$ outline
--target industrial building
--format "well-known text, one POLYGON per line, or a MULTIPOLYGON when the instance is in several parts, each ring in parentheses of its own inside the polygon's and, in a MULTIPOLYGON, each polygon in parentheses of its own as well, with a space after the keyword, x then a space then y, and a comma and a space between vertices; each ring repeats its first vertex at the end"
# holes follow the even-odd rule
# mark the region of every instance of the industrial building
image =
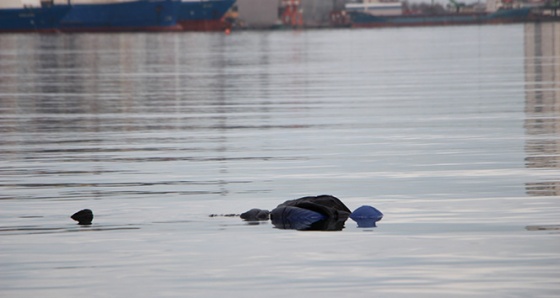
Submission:
POLYGON ((344 0, 237 0, 238 23, 241 27, 254 28, 268 28, 282 26, 291 26, 318 27, 329 26, 331 23, 330 14, 334 11, 340 11, 344 9, 344 4, 348 1, 344 0))

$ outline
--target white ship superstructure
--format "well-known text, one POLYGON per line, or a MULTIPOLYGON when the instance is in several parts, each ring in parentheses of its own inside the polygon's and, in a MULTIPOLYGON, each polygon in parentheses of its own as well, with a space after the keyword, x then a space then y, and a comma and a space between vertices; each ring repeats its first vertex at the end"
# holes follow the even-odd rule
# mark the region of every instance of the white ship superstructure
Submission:
POLYGON ((403 7, 402 3, 398 0, 361 0, 350 2, 345 5, 345 9, 349 12, 356 11, 366 12, 373 15, 384 16, 402 15, 403 7))

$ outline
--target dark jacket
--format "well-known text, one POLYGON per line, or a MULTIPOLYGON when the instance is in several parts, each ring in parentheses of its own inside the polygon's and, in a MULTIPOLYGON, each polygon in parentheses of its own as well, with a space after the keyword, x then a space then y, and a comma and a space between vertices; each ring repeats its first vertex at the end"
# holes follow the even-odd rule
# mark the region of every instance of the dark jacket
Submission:
POLYGON ((344 224, 351 212, 338 198, 328 195, 322 195, 318 196, 310 196, 284 202, 270 212, 270 217, 274 226, 282 229, 315 230, 335 231, 344 229, 344 224))

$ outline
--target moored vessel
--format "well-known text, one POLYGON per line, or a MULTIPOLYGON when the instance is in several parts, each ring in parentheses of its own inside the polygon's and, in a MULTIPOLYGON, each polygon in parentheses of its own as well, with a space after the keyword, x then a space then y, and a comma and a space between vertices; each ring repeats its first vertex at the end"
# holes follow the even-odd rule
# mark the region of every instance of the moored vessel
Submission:
POLYGON ((3 0, 0 3, 0 32, 56 32, 58 29, 58 25, 61 19, 69 12, 70 8, 68 5, 56 5, 53 0, 46 0, 38 1, 33 5, 25 5, 19 0, 15 1, 3 0))
POLYGON ((351 20, 352 27, 387 27, 410 26, 456 25, 479 24, 495 24, 531 21, 530 15, 531 9, 527 8, 514 9, 499 11, 492 13, 445 14, 431 15, 412 15, 390 16, 377 16, 362 12, 349 12, 351 20))
POLYGON ((182 0, 179 7, 177 23, 181 26, 183 30, 192 31, 214 31, 226 29, 229 25, 223 18, 226 13, 233 5, 237 1, 233 0, 182 0))
POLYGON ((177 17, 180 1, 178 0, 133 0, 69 0, 71 8, 68 14, 59 22, 58 29, 62 32, 120 32, 143 31, 178 31, 182 30, 181 26, 177 23, 177 17))
POLYGON ((143 31, 175 31, 198 30, 207 31, 222 30, 230 26, 224 19, 224 15, 234 4, 236 0, 0 0, 0 32, 120 32, 143 31))
POLYGON ((532 15, 532 8, 528 7, 506 7, 490 12, 478 10, 462 10, 465 4, 450 0, 449 11, 437 11, 431 8, 432 12, 417 12, 405 11, 405 8, 399 0, 363 0, 356 3, 350 3, 346 5, 346 9, 349 16, 352 27, 389 27, 412 26, 457 25, 506 23, 524 22, 533 20, 532 15))

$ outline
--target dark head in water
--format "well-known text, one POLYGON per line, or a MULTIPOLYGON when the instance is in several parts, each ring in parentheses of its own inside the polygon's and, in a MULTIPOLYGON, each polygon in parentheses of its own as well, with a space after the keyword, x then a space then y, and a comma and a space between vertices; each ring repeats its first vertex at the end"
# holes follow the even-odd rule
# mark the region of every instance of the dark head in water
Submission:
POLYGON ((265 221, 269 220, 269 216, 270 212, 267 210, 259 209, 255 208, 241 214, 240 215, 241 218, 247 221, 265 221))
POLYGON ((71 216, 72 219, 79 222, 77 223, 80 225, 91 225, 93 218, 93 212, 89 209, 84 209, 82 210, 77 212, 71 216))
POLYGON ((253 209, 241 214, 241 218, 247 221, 255 221, 268 220, 269 215, 274 227, 281 229, 311 230, 334 231, 339 231, 344 228, 344 224, 349 216, 358 222, 358 227, 370 227, 371 221, 375 227, 375 222, 382 218, 382 214, 376 209, 370 206, 362 206, 354 212, 358 212, 356 219, 351 215, 353 214, 338 198, 328 195, 322 195, 318 196, 310 196, 284 202, 271 211, 258 209, 253 209), (367 223, 361 223, 363 218, 367 223), (370 207, 370 209, 363 207, 370 207))

